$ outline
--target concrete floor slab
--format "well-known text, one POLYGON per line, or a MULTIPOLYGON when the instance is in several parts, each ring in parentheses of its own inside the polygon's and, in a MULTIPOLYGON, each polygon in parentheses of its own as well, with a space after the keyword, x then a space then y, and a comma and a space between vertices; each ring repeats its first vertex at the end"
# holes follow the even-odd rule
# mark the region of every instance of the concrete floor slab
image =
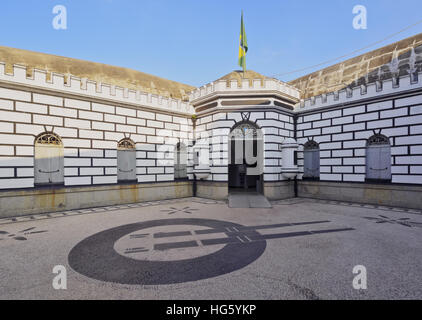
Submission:
POLYGON ((230 193, 228 199, 229 207, 232 208, 272 208, 271 204, 265 196, 261 194, 255 193, 230 193))
POLYGON ((357 206, 306 199, 292 199, 274 202, 272 208, 229 208, 225 202, 213 202, 195 198, 163 203, 156 202, 146 207, 128 207, 116 210, 46 218, 27 221, 11 221, 0 225, 0 299, 223 299, 422 299, 422 214, 383 208, 357 206), (358 290, 353 287, 354 269, 357 265, 364 266, 367 272, 367 290, 358 290), (59 264, 66 268, 67 290, 55 290, 52 284, 56 276, 52 269, 59 264))

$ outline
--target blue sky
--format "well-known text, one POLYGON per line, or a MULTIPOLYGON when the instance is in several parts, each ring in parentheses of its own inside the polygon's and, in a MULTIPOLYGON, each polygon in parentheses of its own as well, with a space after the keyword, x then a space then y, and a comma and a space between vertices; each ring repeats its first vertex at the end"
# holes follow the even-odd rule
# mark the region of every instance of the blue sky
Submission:
MULTIPOLYGON (((422 19, 422 0, 322 0, 318 1, 304 0, 212 0, 6 0, 2 0, 2 13, 0 21, 0 45, 59 55, 126 67, 196 86, 210 82, 233 70, 238 69, 237 62, 241 9, 243 9, 249 48, 247 59, 247 68, 268 75, 280 74, 312 65, 340 56, 384 38, 422 19), (352 9, 357 4, 366 6, 368 13, 368 26, 366 30, 355 30, 352 25, 353 16, 352 9), (67 9, 68 30, 55 30, 52 26, 53 15, 52 10, 55 5, 64 5, 67 9)), ((422 32, 422 23, 377 46, 373 49, 422 32)), ((281 76, 281 80, 287 81, 316 70, 311 69, 304 72, 281 76)))

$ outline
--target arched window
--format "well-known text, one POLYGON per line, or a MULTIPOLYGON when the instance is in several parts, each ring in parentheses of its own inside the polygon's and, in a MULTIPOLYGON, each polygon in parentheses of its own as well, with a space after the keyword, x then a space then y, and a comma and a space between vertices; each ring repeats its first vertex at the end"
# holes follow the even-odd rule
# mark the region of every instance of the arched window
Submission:
POLYGON ((312 140, 309 141, 304 144, 304 172, 303 179, 319 179, 320 175, 320 149, 318 143, 312 140))
POLYGON ((118 142, 117 155, 118 182, 129 182, 137 180, 136 171, 136 145, 130 138, 125 138, 118 142))
POLYGON ((64 184, 64 157, 63 144, 60 137, 56 134, 52 132, 45 132, 35 137, 34 152, 35 157, 34 162, 34 171, 35 185, 59 185, 64 184))
POLYGON ((253 139, 257 137, 257 128, 253 123, 247 122, 243 122, 233 128, 230 134, 232 138, 242 138, 240 139, 246 138, 253 139))
POLYGON ((176 144, 175 149, 174 170, 174 178, 177 179, 186 179, 187 177, 187 151, 186 147, 184 143, 180 142, 176 144))
POLYGON ((376 134, 371 137, 367 140, 366 155, 366 179, 370 181, 391 181, 391 147, 390 143, 389 138, 381 134, 376 134))

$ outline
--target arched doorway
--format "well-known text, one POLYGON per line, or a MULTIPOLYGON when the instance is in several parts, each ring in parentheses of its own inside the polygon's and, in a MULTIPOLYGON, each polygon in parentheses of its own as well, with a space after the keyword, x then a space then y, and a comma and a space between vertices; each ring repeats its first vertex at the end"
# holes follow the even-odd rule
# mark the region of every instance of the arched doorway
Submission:
POLYGON ((229 181, 229 191, 255 192, 262 193, 263 191, 263 136, 260 128, 250 121, 244 121, 235 125, 230 132, 228 141, 229 147, 229 161, 228 165, 229 181))

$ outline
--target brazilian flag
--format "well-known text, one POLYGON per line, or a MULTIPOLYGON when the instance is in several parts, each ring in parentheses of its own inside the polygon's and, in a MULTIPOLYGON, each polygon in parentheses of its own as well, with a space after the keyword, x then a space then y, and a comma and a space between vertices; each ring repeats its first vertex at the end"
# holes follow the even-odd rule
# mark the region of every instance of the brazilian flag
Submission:
POLYGON ((239 60, 238 62, 240 67, 242 67, 244 72, 246 69, 246 54, 248 50, 247 39, 244 25, 243 18, 243 12, 242 10, 241 23, 240 39, 239 56, 239 60))

